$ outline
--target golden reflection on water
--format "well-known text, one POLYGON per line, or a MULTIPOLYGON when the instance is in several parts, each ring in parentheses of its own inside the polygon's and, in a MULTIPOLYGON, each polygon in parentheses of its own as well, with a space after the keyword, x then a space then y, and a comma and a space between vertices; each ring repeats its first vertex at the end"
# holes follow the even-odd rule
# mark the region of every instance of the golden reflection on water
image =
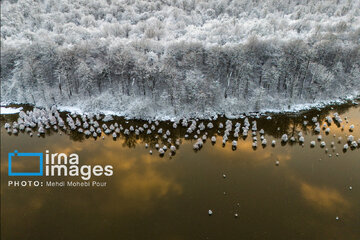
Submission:
MULTIPOLYGON (((154 148, 152 156, 144 146, 144 140, 136 139, 126 140, 122 138, 113 141, 111 137, 95 140, 91 138, 80 141, 73 141, 66 135, 55 134, 44 138, 30 137, 26 135, 9 136, 2 131, 1 176, 2 211, 1 216, 2 239, 49 239, 49 233, 52 239, 115 239, 120 236, 124 239, 360 239, 360 167, 359 150, 341 152, 344 141, 340 144, 336 143, 336 150, 325 153, 325 149, 319 147, 319 141, 314 149, 309 147, 309 142, 317 137, 308 126, 305 137, 305 143, 303 147, 297 143, 281 146, 279 137, 282 133, 264 131, 268 144, 264 149, 259 143, 257 150, 252 149, 252 141, 250 137, 238 141, 237 149, 233 152, 230 140, 224 148, 218 135, 216 145, 212 145, 209 138, 201 150, 196 152, 191 148, 195 140, 184 140, 174 156, 169 156, 168 152, 161 158, 154 148), (11 188, 7 186, 7 153, 15 148, 23 152, 40 151, 48 149, 52 152, 78 153, 80 157, 80 164, 90 164, 113 165, 115 174, 111 177, 100 177, 91 180, 106 181, 108 186, 101 188, 11 188), (209 208, 215 212, 210 218, 207 214, 209 208), (270 142, 276 139, 276 146, 272 147, 270 142), (279 161, 280 165, 276 166, 274 161, 279 161), (235 213, 239 214, 239 218, 234 218, 235 213), (340 216, 340 220, 336 221, 335 216, 340 216), (339 152, 339 157, 335 157, 335 152, 339 152), (354 187, 351 192, 349 186, 354 187)), ((355 124, 356 128, 352 134, 359 139, 360 108, 352 108, 341 115, 347 128, 343 131, 334 124, 330 125, 331 133, 323 136, 330 150, 330 141, 336 141, 338 136, 349 135, 348 126, 355 124), (345 115, 349 116, 349 123, 345 123, 345 115)), ((80 180, 69 177, 50 179, 53 180, 80 180)), ((271 130, 277 126, 267 126, 271 130)))
POLYGON ((150 168, 141 173, 137 172, 129 174, 128 176, 121 180, 119 185, 120 193, 131 199, 140 199, 143 201, 149 201, 154 199, 152 198, 160 198, 166 195, 170 192, 177 194, 182 194, 182 189, 181 185, 177 184, 173 180, 165 178, 155 171, 150 168))
POLYGON ((304 183, 300 183, 301 192, 306 200, 317 209, 328 212, 328 211, 335 212, 336 212, 337 209, 342 208, 346 210, 348 210, 351 206, 349 202, 336 190, 325 187, 319 188, 321 187, 312 186, 308 184, 303 182, 304 183))

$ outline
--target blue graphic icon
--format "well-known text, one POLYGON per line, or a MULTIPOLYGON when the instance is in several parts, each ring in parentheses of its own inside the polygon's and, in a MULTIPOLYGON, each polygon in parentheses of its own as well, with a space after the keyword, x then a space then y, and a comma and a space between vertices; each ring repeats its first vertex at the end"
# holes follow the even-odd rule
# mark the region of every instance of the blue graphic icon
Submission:
POLYGON ((43 153, 18 153, 18 151, 16 150, 12 153, 8 153, 8 175, 11 176, 43 176, 43 153), (40 169, 40 171, 38 172, 15 172, 17 173, 12 172, 12 157, 14 157, 16 155, 20 157, 25 157, 29 156, 34 157, 39 157, 40 169))

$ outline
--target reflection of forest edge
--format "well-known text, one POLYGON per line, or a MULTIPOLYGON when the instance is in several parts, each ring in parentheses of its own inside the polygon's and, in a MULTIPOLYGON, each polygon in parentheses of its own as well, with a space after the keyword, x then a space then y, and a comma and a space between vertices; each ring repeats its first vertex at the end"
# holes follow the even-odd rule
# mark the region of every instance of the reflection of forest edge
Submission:
MULTIPOLYGON (((329 112, 336 112, 341 115, 351 108, 357 108, 358 104, 348 100, 345 104, 333 105, 320 109, 316 108, 295 113, 278 113, 264 115, 264 114, 253 115, 247 116, 250 123, 256 119, 258 130, 263 129, 267 135, 279 138, 285 133, 291 136, 295 136, 300 131, 306 134, 312 132, 315 126, 311 119, 316 116, 320 123, 324 122, 325 117, 331 114, 329 112), (304 120, 308 121, 308 125, 304 125, 304 120), (271 116, 271 119, 267 119, 267 116, 271 116)), ((154 147, 156 143, 161 144, 169 145, 168 139, 164 139, 161 134, 156 133, 158 129, 162 128, 163 132, 170 131, 171 144, 177 139, 184 139, 186 134, 188 134, 187 140, 194 140, 194 136, 198 134, 199 139, 206 132, 208 140, 212 136, 222 136, 226 128, 218 128, 220 122, 224 124, 228 120, 232 121, 234 126, 238 121, 243 126, 244 119, 229 119, 221 116, 214 120, 197 120, 197 126, 202 122, 206 125, 211 121, 214 126, 212 129, 206 128, 199 134, 195 131, 190 134, 187 133, 187 128, 178 123, 177 128, 173 128, 173 122, 169 121, 162 121, 151 134, 147 134, 145 130, 138 135, 133 132, 127 135, 122 132, 118 134, 124 141, 123 145, 131 148, 135 147, 137 143, 148 143, 150 147, 154 147)), ((88 138, 93 138, 77 131, 68 129, 64 131, 60 127, 58 130, 50 129, 46 129, 44 134, 40 135, 40 137, 50 136, 59 132, 68 135, 72 141, 83 141, 88 138)), ((115 123, 121 124, 125 128, 132 126, 136 128, 144 125, 145 123, 151 125, 154 121, 150 124, 145 120, 129 120, 122 117, 113 116, 114 120, 105 122, 101 120, 99 122, 100 126, 104 123, 108 126, 115 123)), ((6 122, 15 122, 18 118, 18 114, 11 114, 9 115, 0 115, 0 123, 3 132, 3 127, 6 122)), ((34 108, 29 105, 20 105, 24 111, 30 111, 34 108)), ((241 138, 246 139, 247 137, 240 136, 236 139, 231 133, 228 141, 236 140, 241 138)), ((61 117, 65 119, 68 112, 60 112, 61 117)), ((106 134, 102 132, 100 137, 96 138, 97 141, 106 134)), ((331 124, 337 124, 337 127, 341 127, 338 123, 334 122, 331 124)), ((19 105, 9 105, 12 107, 19 107, 19 105)), ((107 136, 111 137, 111 133, 107 136)), ((249 134, 248 138, 252 137, 249 134)), ((104 116, 102 113, 102 120, 104 116)), ((21 133, 25 133, 23 130, 21 133)), ((113 138, 115 142, 117 140, 113 138)))

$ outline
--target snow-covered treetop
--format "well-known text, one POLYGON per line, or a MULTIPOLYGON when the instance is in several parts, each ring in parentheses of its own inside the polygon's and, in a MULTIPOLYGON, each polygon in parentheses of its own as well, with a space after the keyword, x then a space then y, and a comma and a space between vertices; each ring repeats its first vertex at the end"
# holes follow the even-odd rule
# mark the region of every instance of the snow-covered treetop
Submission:
MULTIPOLYGON (((251 111, 281 111, 301 108, 305 105, 327 102, 341 98, 358 96, 360 91, 360 0, 168 0, 156 1, 114 0, 6 0, 1 2, 1 103, 29 103, 39 106, 55 105, 90 112, 109 111, 125 116, 145 118, 171 118, 206 117, 222 114, 232 117, 251 111)), ((247 125, 244 133, 250 129, 247 125)))
POLYGON ((42 1, 24 0, 1 2, 1 39, 9 44, 9 40, 24 42, 41 40, 46 41, 53 41, 60 45, 71 47, 81 41, 88 41, 92 39, 118 41, 129 41, 150 40, 164 44, 170 41, 197 41, 209 44, 216 44, 220 45, 243 42, 254 36, 261 39, 270 39, 274 38, 283 40, 296 39, 307 39, 310 43, 314 43, 320 39, 329 39, 338 38, 349 41, 358 41, 360 32, 360 22, 359 15, 360 4, 359 0, 328 0, 324 1, 314 0, 267 0, 263 1, 253 0, 221 0, 178 0, 148 1, 124 0, 46 0, 42 1))

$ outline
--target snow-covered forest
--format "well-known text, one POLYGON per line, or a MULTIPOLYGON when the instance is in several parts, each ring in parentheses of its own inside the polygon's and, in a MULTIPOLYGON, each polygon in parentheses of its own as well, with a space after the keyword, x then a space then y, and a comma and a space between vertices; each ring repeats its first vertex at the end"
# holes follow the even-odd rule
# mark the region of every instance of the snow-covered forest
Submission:
POLYGON ((30 103, 39 106, 51 105, 76 107, 88 112, 111 111, 131 117, 206 117, 215 113, 233 115, 254 111, 287 109, 298 104, 309 104, 358 95, 360 90, 360 0, 163 0, 159 1, 131 0, 6 0, 1 2, 1 103, 30 103))

